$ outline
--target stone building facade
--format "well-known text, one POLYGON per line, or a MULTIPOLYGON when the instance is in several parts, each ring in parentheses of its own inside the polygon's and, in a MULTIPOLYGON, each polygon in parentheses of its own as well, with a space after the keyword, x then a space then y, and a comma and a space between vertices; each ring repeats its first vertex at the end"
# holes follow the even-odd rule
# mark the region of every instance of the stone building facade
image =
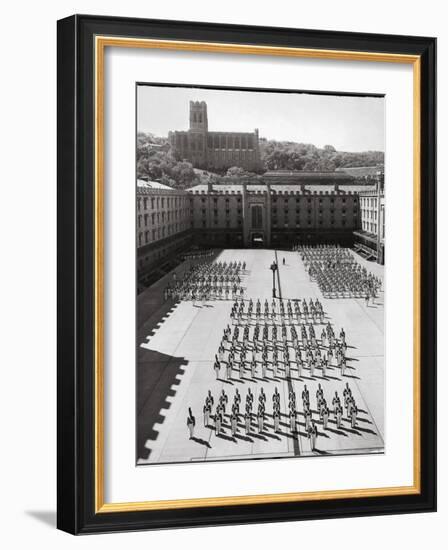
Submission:
POLYGON ((194 167, 211 171, 224 172, 230 167, 237 166, 249 171, 259 171, 261 167, 258 128, 251 132, 217 132, 208 130, 208 121, 207 104, 203 101, 190 101, 190 118, 189 131, 176 131, 170 132, 168 138, 175 154, 178 158, 187 160, 192 163, 194 167))
POLYGON ((156 182, 139 181, 137 187, 136 224, 137 234, 137 264, 139 289, 148 286, 153 281, 154 271, 163 271, 165 266, 169 269, 173 258, 181 258, 181 253, 193 247, 205 248, 288 247, 300 243, 316 244, 324 242, 356 247, 362 253, 366 251, 379 262, 384 262, 384 192, 377 186, 344 185, 332 182, 330 175, 324 184, 312 185, 312 179, 304 179, 301 184, 269 183, 246 179, 229 185, 201 184, 184 191, 176 190, 156 182))
POLYGON ((336 242, 350 246, 353 244, 353 231, 359 228, 360 222, 359 197, 359 188, 352 186, 326 185, 314 185, 263 184, 242 183, 229 185, 199 185, 189 189, 193 219, 192 227, 195 241, 204 246, 260 247, 289 246, 295 243, 336 242))
POLYGON ((186 192, 173 189, 157 182, 149 182, 138 180, 137 186, 136 221, 137 257, 138 285, 144 287, 148 282, 155 265, 158 265, 180 250, 187 248, 191 243, 191 220, 190 199, 186 192))
POLYGON ((385 258, 385 210, 384 189, 379 182, 378 184, 369 190, 360 192, 359 197, 361 217, 359 229, 355 231, 355 236, 356 240, 355 247, 358 251, 368 258, 375 258, 379 264, 384 264, 385 258))

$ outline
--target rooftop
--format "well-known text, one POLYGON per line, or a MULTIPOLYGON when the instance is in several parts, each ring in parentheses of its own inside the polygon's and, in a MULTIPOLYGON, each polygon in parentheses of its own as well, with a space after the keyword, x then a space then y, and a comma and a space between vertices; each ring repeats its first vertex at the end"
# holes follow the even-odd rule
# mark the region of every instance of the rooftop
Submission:
POLYGON ((345 172, 337 171, 310 171, 288 170, 269 170, 262 175, 268 179, 275 178, 283 178, 287 177, 289 179, 293 178, 295 180, 315 179, 336 180, 349 180, 353 177, 345 172))
POLYGON ((149 181, 138 179, 137 182, 137 187, 143 189, 157 189, 174 190, 173 188, 156 181, 149 181))
MULTIPOLYGON (((301 186, 294 184, 270 184, 271 193, 293 193, 297 194, 304 193, 329 193, 337 191, 336 186, 331 184, 319 185, 305 185, 301 186)), ((214 184, 211 186, 214 193, 243 193, 243 183, 236 183, 234 184, 214 184)), ((357 185, 337 185, 339 192, 348 193, 348 192, 357 193, 363 191, 373 191, 375 186, 357 185)), ((268 190, 268 186, 264 184, 253 184, 247 183, 246 190, 250 193, 264 192, 268 190)), ((206 184, 199 184, 186 190, 195 193, 209 193, 209 186, 206 184)))
POLYGON ((349 174, 355 177, 360 177, 369 175, 374 176, 378 174, 378 172, 383 172, 385 167, 381 166, 373 166, 342 168, 336 168, 337 172, 349 174))

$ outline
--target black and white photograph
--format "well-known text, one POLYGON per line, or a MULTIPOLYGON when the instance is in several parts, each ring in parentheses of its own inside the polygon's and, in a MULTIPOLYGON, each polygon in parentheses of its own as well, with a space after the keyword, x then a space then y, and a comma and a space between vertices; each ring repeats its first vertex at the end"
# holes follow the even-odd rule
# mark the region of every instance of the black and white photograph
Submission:
POLYGON ((310 457, 384 453, 384 411, 385 203, 384 154, 385 98, 381 96, 242 89, 220 89, 141 83, 137 85, 136 141, 137 401, 137 465, 271 458, 310 457))

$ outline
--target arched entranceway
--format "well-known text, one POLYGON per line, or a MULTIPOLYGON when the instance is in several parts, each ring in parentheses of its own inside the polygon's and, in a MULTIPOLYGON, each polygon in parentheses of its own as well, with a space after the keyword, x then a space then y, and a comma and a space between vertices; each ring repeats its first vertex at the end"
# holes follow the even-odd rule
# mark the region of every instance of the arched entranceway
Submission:
POLYGON ((263 248, 265 245, 264 233, 262 232, 253 232, 251 235, 250 243, 253 248, 263 248))

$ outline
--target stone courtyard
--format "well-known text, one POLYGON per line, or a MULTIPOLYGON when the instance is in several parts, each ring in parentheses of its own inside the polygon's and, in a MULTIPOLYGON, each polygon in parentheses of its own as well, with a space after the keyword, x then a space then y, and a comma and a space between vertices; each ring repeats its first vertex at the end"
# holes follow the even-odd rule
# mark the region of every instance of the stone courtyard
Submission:
MULTIPOLYGON (((319 299, 325 311, 325 323, 330 322, 338 335, 341 328, 345 329, 347 345, 347 369, 343 378, 336 366, 330 367, 324 378, 318 370, 312 378, 306 368, 300 378, 294 370, 290 379, 272 376, 240 379, 235 368, 229 381, 222 375, 216 380, 213 364, 225 328, 231 321, 232 300, 211 300, 204 303, 163 301, 163 291, 174 272, 170 273, 138 296, 137 405, 137 464, 164 463, 278 457, 335 455, 384 452, 384 295, 382 291, 373 304, 366 304, 363 298, 325 299, 314 281, 310 281, 298 252, 263 249, 227 249, 216 252, 214 261, 246 261, 246 270, 242 277, 246 300, 272 301, 272 273, 269 268, 274 260, 278 262, 277 300, 319 299), (229 421, 225 419, 222 432, 216 436, 212 420, 206 428, 203 421, 204 400, 209 389, 216 400, 223 388, 229 398, 229 409, 237 388, 243 401, 250 386, 256 403, 262 387, 267 397, 267 421, 261 434, 254 426, 250 434, 246 435, 242 419, 238 425, 238 432, 232 437, 229 421), (326 431, 322 427, 316 408, 316 390, 320 382, 329 406, 336 390, 341 397, 347 381, 356 401, 359 412, 355 428, 345 416, 339 429, 332 413, 326 431), (309 389, 312 414, 318 428, 317 444, 312 452, 306 432, 300 397, 305 383, 309 389), (298 429, 294 434, 290 432, 287 411, 288 394, 293 389, 297 395, 298 429), (272 395, 276 387, 282 400, 280 430, 275 433, 271 413, 272 395), (196 419, 194 437, 190 439, 187 424, 189 406, 196 419)), ((377 276, 383 278, 384 267, 356 256, 356 260, 377 276)), ((175 270, 180 273, 188 266, 181 264, 175 270)), ((321 327, 316 326, 316 333, 320 334, 321 327)))

